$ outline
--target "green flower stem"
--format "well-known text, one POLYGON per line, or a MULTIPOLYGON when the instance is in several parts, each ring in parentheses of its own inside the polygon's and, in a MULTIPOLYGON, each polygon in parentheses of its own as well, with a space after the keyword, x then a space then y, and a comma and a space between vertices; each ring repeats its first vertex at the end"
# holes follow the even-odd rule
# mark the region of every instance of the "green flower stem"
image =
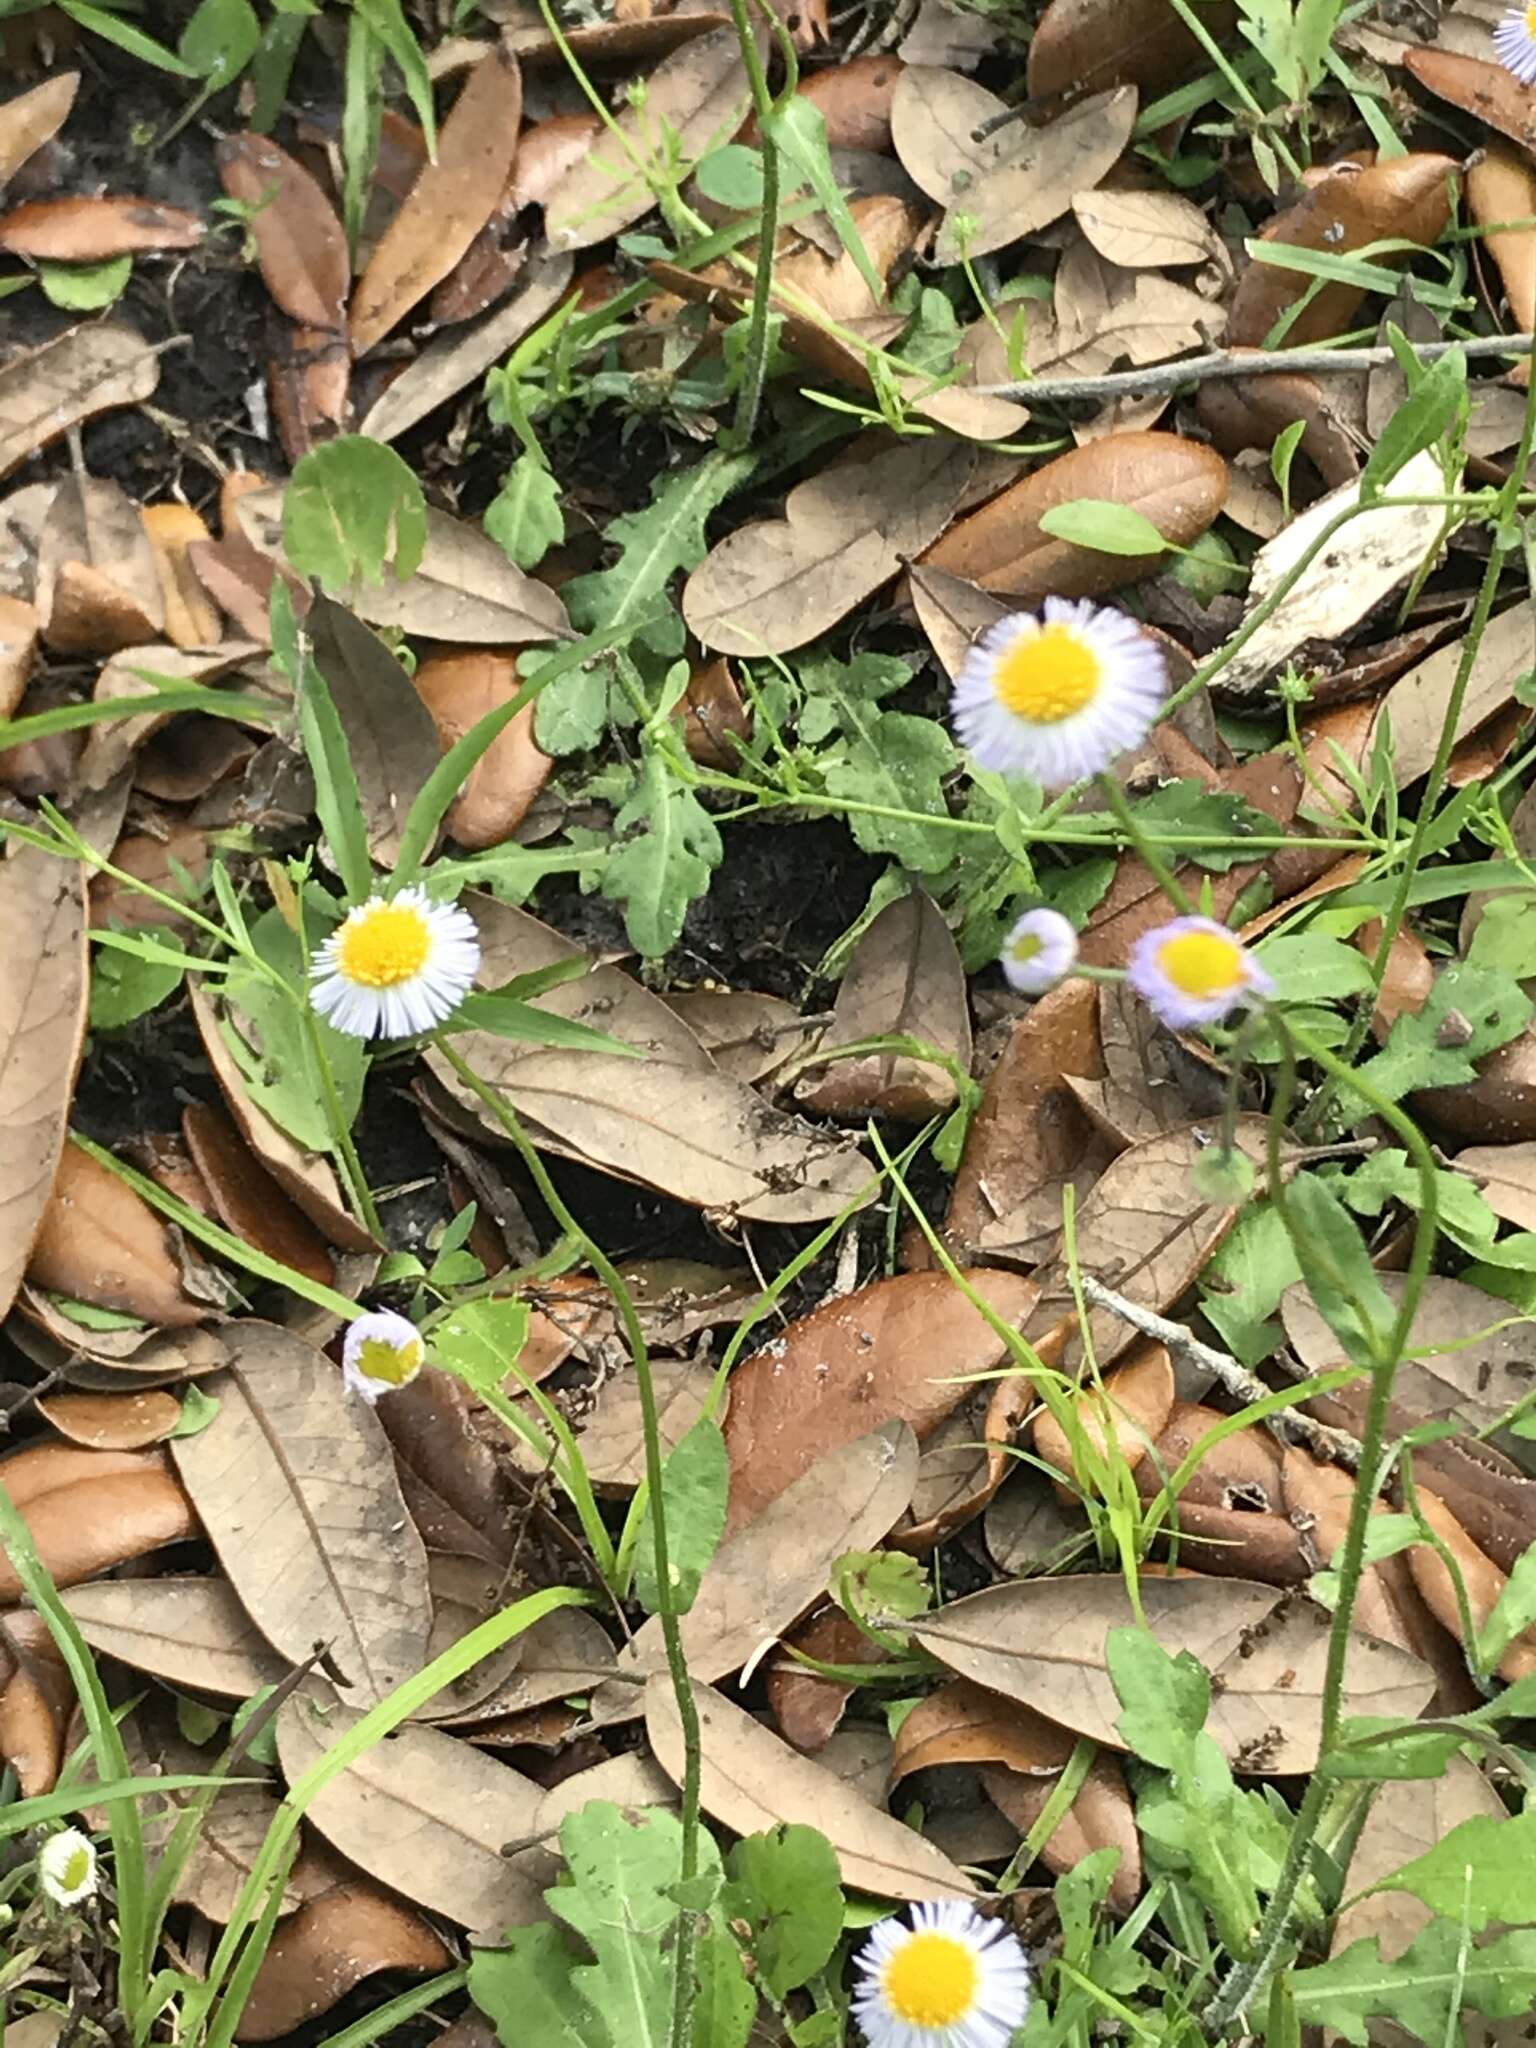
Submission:
POLYGON ((338 1161, 356 1213, 374 1240, 383 1242, 381 1222, 377 1207, 338 1095, 333 1075, 320 1036, 317 1017, 306 991, 300 1002, 304 1025, 316 1068, 320 1076, 324 1107, 338 1161))
MULTIPOLYGON (((542 1160, 505 1095, 480 1078, 446 1036, 436 1039, 437 1048, 461 1081, 474 1095, 513 1144, 558 1226, 579 1244, 614 1301, 630 1349, 642 1413, 647 1486, 653 1506, 654 1569, 662 1603, 659 1613, 669 1672, 677 1704, 685 1756, 681 1819, 680 1883, 684 1885, 698 1872, 701 1748, 699 1720, 683 1649, 678 1617, 668 1601, 672 1582, 664 1500, 661 1436, 648 1348, 630 1292, 612 1262, 577 1221, 554 1185, 542 1160)), ((679 1917, 675 1950, 676 1990, 671 2048, 691 2048, 695 1997, 695 1917, 685 1910, 679 1917)))
POLYGON ((1153 844, 1134 817, 1120 784, 1112 772, 1104 771, 1097 776, 1097 786, 1108 807, 1119 823, 1131 847, 1147 868, 1175 910, 1184 915, 1193 914, 1194 907, 1188 894, 1164 859, 1160 847, 1153 844))
POLYGON ((749 18, 747 0, 730 0, 732 16, 750 85, 759 131, 759 147, 762 163, 762 193, 749 330, 731 442, 732 447, 747 451, 753 444, 766 376, 770 345, 769 329, 780 192, 780 154, 770 126, 774 105, 749 18))
MULTIPOLYGON (((1277 1009, 1270 1017, 1292 1046, 1336 1083, 1354 1089, 1402 1140, 1419 1174, 1420 1202, 1402 1300, 1387 1338, 1379 1340, 1370 1321, 1363 1319, 1371 1379, 1361 1441, 1360 1467, 1338 1566, 1338 1596, 1329 1637, 1321 1711, 1318 1760, 1291 1828, 1285 1857, 1249 1959, 1233 1968, 1200 2019, 1212 2036, 1220 2035, 1262 1992, 1289 1939, 1296 1897, 1332 1786, 1324 1766, 1338 1742, 1351 1622, 1363 1573, 1365 1544, 1381 1466, 1392 1388, 1409 1340, 1437 1238, 1438 1208, 1434 1160, 1423 1136, 1407 1114, 1277 1009)), ((1298 1235, 1285 1202, 1281 1138, 1290 1089, 1286 1086, 1269 1113, 1269 1190, 1291 1237, 1298 1235)))

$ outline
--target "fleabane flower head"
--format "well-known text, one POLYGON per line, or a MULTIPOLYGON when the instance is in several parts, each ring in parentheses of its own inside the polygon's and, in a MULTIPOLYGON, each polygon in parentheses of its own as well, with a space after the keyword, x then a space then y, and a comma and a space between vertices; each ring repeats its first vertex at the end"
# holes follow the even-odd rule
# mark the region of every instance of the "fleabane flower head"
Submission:
POLYGON ((79 1830, 71 1828, 52 1834, 43 1845, 38 1858, 39 1878, 44 1892, 55 1904, 65 1907, 72 1906, 93 1895, 97 1887, 97 1852, 89 1837, 79 1830))
POLYGON ((954 681, 951 708, 956 736, 981 768, 1009 776, 1029 776, 1048 789, 1059 789, 1105 769, 1124 751, 1139 744, 1150 730, 1166 693, 1166 664, 1160 647, 1131 618, 1085 600, 1046 598, 1039 614, 1011 614, 997 621, 973 642, 954 681))
POLYGON ((1077 934, 1067 918, 1053 909, 1042 907, 1025 912, 1011 928, 1000 953, 1000 963, 1010 987, 1022 994, 1039 997, 1055 986, 1074 966, 1078 952, 1077 934))
POLYGON ((909 1920, 894 1916, 877 1923, 855 1961, 859 1977, 852 2000, 852 2010, 870 2048, 1007 2048, 1030 2008, 1030 1967, 1018 1938, 997 1921, 985 1919, 963 1900, 915 1904, 909 1920))
POLYGON ((411 886, 390 897, 375 896, 353 910, 315 952, 310 969, 313 1008, 337 1030, 350 1036, 400 1038, 432 1030, 449 1016, 472 987, 480 959, 478 932, 472 917, 458 906, 433 904, 421 887, 411 886))
POLYGON ((1127 980, 1167 1028, 1184 1030, 1219 1021, 1241 1002, 1273 991, 1273 981, 1249 949, 1224 926, 1204 916, 1182 916, 1143 934, 1133 945, 1127 964, 1127 980))
POLYGON ((1536 5, 1512 7, 1505 12, 1493 32, 1494 49, 1500 62, 1522 83, 1528 85, 1536 84, 1536 5))
POLYGON ((343 1379, 345 1387, 372 1405, 385 1395, 412 1382, 425 1360, 425 1348, 420 1333, 409 1319, 391 1310, 367 1312, 349 1323, 343 1345, 343 1379))

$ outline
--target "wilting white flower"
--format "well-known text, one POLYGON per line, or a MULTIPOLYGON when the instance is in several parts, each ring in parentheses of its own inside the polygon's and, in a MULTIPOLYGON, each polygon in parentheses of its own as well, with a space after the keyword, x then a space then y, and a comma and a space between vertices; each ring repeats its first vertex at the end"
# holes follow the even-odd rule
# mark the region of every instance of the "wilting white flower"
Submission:
POLYGON ((424 890, 413 885, 388 898, 377 896, 356 908, 316 950, 310 967, 313 1008, 338 1031, 361 1038, 401 1038, 429 1031, 446 1019, 470 991, 481 959, 475 920, 457 905, 432 904, 424 890))
POLYGON ((89 1837, 78 1829, 70 1828, 49 1836, 38 1857, 39 1878, 45 1894, 59 1906, 72 1906, 93 1895, 97 1887, 97 1852, 89 1837))
POLYGON ((1141 743, 1154 723, 1167 689, 1166 663, 1158 643, 1127 615, 1085 601, 1048 597, 1038 614, 1011 614, 997 621, 973 642, 954 681, 951 708, 956 735, 980 767, 1010 776, 1029 776, 1047 788, 1061 788, 1105 769, 1124 751, 1141 743))
POLYGON ((852 2002, 853 2013, 871 2048, 1007 2048, 1030 2008, 1030 1967, 1018 1938, 999 1921, 987 1920, 963 1900, 915 1904, 910 1919, 891 1917, 877 1923, 855 1961, 859 1976, 852 2002))
POLYGON ((1041 996, 1057 984, 1074 966, 1078 953, 1077 933, 1068 919, 1053 909, 1042 907, 1025 912, 1010 930, 999 957, 1008 984, 1022 995, 1041 996))
POLYGON ((365 1312, 349 1324, 343 1346, 343 1380, 347 1389, 374 1405, 381 1397, 412 1382, 424 1364, 425 1348, 419 1331, 406 1317, 390 1310, 365 1312))
POLYGON ((1217 1022, 1243 1000, 1272 993, 1274 982, 1251 951, 1223 925, 1203 916, 1182 916, 1143 934, 1132 947, 1126 970, 1130 986, 1147 1002, 1162 1023, 1175 1031, 1217 1022))
POLYGON ((1524 85, 1536 84, 1536 5, 1511 7, 1502 17, 1493 32, 1494 49, 1501 63, 1524 85))

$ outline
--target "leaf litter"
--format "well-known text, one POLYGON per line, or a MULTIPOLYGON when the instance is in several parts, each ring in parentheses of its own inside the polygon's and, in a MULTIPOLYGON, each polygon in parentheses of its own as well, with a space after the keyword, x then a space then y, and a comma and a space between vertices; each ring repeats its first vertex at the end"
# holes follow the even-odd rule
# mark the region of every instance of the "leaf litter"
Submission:
MULTIPOLYGON (((81 8, 84 47, 0 104, 0 290, 22 315, 0 358, 0 644, 9 993, 0 1131, 0 1247, 8 1282, 5 1492, 126 1717, 129 1768, 173 1780, 231 1764, 171 1882, 165 1967, 211 1955, 297 1784, 314 1784, 263 1954, 220 2038, 274 2039, 426 1976, 457 2011, 454 1929, 513 1974, 469 1981, 509 2045, 537 1989, 554 2039, 653 2038, 680 1908, 693 1919, 711 2040, 848 2038, 802 1989, 842 1968, 840 1882, 887 1902, 983 1896, 1027 1935, 1050 2024, 1190 2009, 1220 2038, 1259 1932, 1266 1999, 1357 2040, 1381 2018, 1449 2039, 1443 1861, 1510 1924, 1460 1981, 1492 2020, 1529 2008, 1536 1899, 1488 1874, 1523 1836, 1502 1736, 1532 1671, 1530 1380, 1533 909, 1524 814, 1532 642, 1516 497, 1533 295, 1529 106, 1472 6, 1419 46, 1400 22, 1250 4, 1202 8, 1199 41, 1156 0, 1050 0, 1028 36, 928 4, 867 49, 862 16, 798 24, 799 88, 773 105, 783 53, 714 14, 485 10, 503 33, 425 34, 382 7, 347 57, 281 10, 312 66, 302 122, 251 75, 183 140, 193 185, 136 157, 92 175, 103 86, 241 57, 241 8, 199 8, 177 54, 81 8), (1156 633, 1180 707, 1115 765, 1129 813, 992 772, 947 731, 944 699, 984 631, 1048 598, 1094 599, 1156 633), (478 927, 481 993, 445 1034, 366 1049, 313 1021, 304 956, 366 895, 418 877, 478 927), (994 965, 1021 911, 1059 910, 1100 975, 1170 914, 1165 868, 1195 908, 1244 929, 1289 1021, 1173 1030, 1117 979, 1023 996, 994 965), (1273 1893, 1311 1771, 1379 1781, 1341 1886, 1273 1893), (429 1367, 372 1406, 339 1369, 353 1314, 386 1307, 427 1330, 429 1367), (1367 1352, 1410 1295, 1362 1552, 1350 1509, 1372 1420, 1367 1352), (669 1633, 700 1717, 704 1862, 684 1877, 677 1815, 690 1774, 669 1633), (483 1653, 330 1774, 321 1760, 429 1664, 483 1653), (614 1900, 658 1914, 630 2009, 607 1926, 614 1900), (645 1434, 654 1394, 673 1585, 657 1582, 645 1434), (797 1935, 819 1959, 777 1988, 776 1855, 797 1935), (576 1599, 487 1651, 477 1631, 557 1587, 576 1599), (1126 1923, 1154 1883, 1180 1910, 1173 1952, 1126 1923), (1282 360, 1367 338, 1368 369, 1282 360), (1342 1577, 1353 1623, 1328 1675, 1342 1577)), ((49 1792, 75 1739, 72 1681, 17 1545, 0 1559, 0 1748, 24 1799, 49 1792)), ((141 1993, 96 1926, 90 2016, 110 2034, 141 1993)), ((181 1785, 143 1806, 150 1869, 196 1796, 181 1785)), ((66 1983, 46 1937, 35 1982, 66 1983)))

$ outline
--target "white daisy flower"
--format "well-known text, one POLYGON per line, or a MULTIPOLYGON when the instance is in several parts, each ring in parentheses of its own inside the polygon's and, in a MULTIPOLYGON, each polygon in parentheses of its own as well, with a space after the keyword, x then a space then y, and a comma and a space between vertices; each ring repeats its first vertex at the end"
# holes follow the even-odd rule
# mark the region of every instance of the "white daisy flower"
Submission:
POLYGON ((1536 5, 1511 7, 1502 17, 1493 32, 1493 43, 1499 61, 1522 83, 1528 85, 1536 84, 1536 5))
POLYGON ((1051 908, 1041 907, 1025 912, 1011 928, 1001 951, 1000 963, 1011 988, 1024 995, 1041 996, 1057 984, 1073 968, 1079 951, 1076 930, 1065 916, 1051 908))
POLYGON ((358 1037, 402 1038, 429 1031, 445 1020, 471 989, 480 961, 480 947, 474 919, 458 906, 431 903, 423 889, 413 885, 388 898, 376 896, 354 909, 316 951, 311 966, 313 1008, 338 1031, 358 1037))
POLYGON ((38 1856, 39 1877, 44 1893, 56 1904, 63 1907, 73 1906, 94 1894, 97 1887, 97 1852, 89 1837, 78 1829, 70 1828, 49 1836, 38 1856))
POLYGON ((1039 614, 1011 614, 997 621, 973 642, 955 678, 951 706, 956 735, 981 768, 1010 776, 1029 776, 1048 789, 1059 789, 1106 769, 1124 751, 1139 744, 1150 730, 1167 690, 1166 664, 1160 646, 1128 616, 1086 601, 1048 597, 1039 614))
POLYGON ((1225 926, 1203 916, 1182 916, 1143 934, 1133 945, 1127 964, 1127 980, 1167 1028, 1177 1031, 1217 1022, 1241 1001, 1273 992, 1274 983, 1252 952, 1225 926))
POLYGON ((425 1360, 425 1348, 420 1333, 407 1317, 391 1311, 383 1310, 364 1313, 348 1325, 343 1348, 343 1380, 346 1388, 372 1405, 386 1394, 412 1382, 425 1360))
POLYGON ((911 1908, 911 1924, 897 1916, 878 1922, 855 1961, 859 1976, 852 2002, 852 2010, 870 2048, 1008 2048, 1030 2005, 1030 1967, 1019 1940, 1000 1921, 986 1919, 963 1900, 920 1903, 911 1908))

